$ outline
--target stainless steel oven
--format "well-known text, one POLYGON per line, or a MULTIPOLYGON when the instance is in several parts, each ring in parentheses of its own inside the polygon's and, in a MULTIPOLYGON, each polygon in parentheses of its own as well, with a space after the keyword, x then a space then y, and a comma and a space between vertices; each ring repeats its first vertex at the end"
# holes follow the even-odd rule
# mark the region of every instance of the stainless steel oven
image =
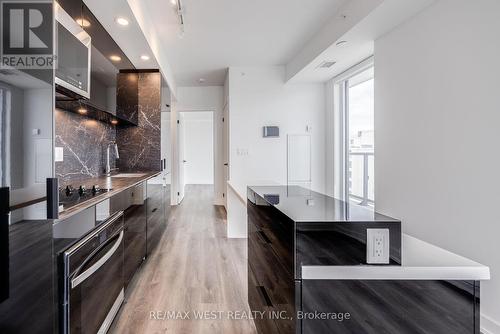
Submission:
POLYGON ((124 298, 123 253, 124 249, 123 238, 124 219, 122 211, 114 214, 89 234, 84 237, 62 253, 62 313, 61 317, 63 333, 83 333, 87 334, 106 333, 119 309, 124 298))
POLYGON ((91 37, 69 14, 64 11, 60 5, 56 3, 55 7, 56 27, 56 52, 57 56, 56 63, 55 82, 58 88, 62 87, 65 94, 68 90, 86 98, 90 98, 91 45, 91 37))

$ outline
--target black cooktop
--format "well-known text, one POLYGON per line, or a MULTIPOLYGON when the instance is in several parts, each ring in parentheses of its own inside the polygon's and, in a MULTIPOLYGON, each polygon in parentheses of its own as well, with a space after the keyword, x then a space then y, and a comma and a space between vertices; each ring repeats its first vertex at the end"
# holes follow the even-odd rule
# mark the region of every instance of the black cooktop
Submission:
POLYGON ((59 206, 64 210, 100 195, 108 192, 112 189, 99 188, 101 187, 95 185, 88 189, 84 185, 77 188, 71 187, 73 186, 68 186, 59 190, 59 206))

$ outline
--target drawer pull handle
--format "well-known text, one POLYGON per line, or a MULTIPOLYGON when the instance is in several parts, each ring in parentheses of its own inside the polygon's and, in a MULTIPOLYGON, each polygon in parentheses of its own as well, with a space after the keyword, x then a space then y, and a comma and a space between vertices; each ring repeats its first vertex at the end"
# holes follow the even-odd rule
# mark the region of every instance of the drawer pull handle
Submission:
POLYGON ((264 286, 258 286, 259 289, 265 301, 267 307, 273 307, 273 305, 269 296, 264 286))
POLYGON ((265 242, 270 244, 272 243, 270 239, 268 237, 264 232, 265 231, 259 231, 259 233, 264 240, 265 242))
MULTIPOLYGON (((121 232, 117 234, 118 238, 113 245, 106 254, 105 254, 98 260, 89 268, 71 280, 71 288, 74 288, 84 281, 93 274, 109 260, 113 256, 120 246, 122 242, 123 236, 123 231, 119 231, 121 232)), ((98 254, 98 252, 106 246, 112 241, 117 238, 113 237, 109 239, 109 241, 103 244, 96 250, 94 254, 91 254, 88 259, 90 261, 94 255, 98 254)), ((88 261, 86 260, 84 264, 88 261)))

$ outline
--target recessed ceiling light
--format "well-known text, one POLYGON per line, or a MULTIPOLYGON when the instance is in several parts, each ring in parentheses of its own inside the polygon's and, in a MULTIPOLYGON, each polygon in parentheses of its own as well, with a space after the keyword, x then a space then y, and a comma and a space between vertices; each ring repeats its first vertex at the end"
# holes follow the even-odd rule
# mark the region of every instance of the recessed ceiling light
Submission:
POLYGON ((147 55, 142 55, 140 56, 141 60, 142 60, 146 61, 150 59, 151 58, 147 55))
POLYGON ((121 57, 117 55, 112 55, 108 58, 111 58, 109 59, 115 62, 117 62, 121 61, 121 57))
POLYGON ((86 28, 84 27, 89 27, 91 25, 89 21, 87 19, 83 18, 77 18, 76 21, 80 26, 86 28))
POLYGON ((114 125, 118 124, 118 121, 114 119, 110 122, 114 125))
POLYGON ((177 0, 170 0, 170 2, 173 6, 177 5, 177 0))
POLYGON ((200 78, 199 81, 199 83, 204 83, 205 81, 205 79, 204 78, 200 78))
POLYGON ((87 109, 83 108, 79 108, 78 111, 78 113, 82 114, 86 114, 87 113, 87 109))
POLYGON ((116 23, 120 24, 118 25, 126 26, 130 23, 129 22, 126 18, 121 17, 117 17, 116 19, 116 23))
POLYGON ((335 44, 338 46, 340 46, 345 44, 348 42, 346 40, 343 40, 339 41, 335 44))

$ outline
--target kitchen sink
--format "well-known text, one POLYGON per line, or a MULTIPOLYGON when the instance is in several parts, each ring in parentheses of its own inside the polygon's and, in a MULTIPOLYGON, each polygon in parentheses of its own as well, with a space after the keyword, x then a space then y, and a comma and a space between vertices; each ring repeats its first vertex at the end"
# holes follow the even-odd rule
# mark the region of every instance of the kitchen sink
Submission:
POLYGON ((132 178, 141 177, 147 174, 145 173, 118 173, 120 174, 113 175, 110 177, 123 178, 132 178))

